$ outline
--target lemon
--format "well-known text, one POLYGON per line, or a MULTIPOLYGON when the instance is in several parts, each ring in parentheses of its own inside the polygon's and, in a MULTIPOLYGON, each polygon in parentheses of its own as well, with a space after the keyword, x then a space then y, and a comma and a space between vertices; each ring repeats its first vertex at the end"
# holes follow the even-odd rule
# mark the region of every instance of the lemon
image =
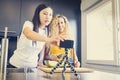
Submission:
POLYGON ((56 61, 54 61, 46 60, 45 63, 46 66, 51 67, 55 67, 56 66, 58 62, 56 61))

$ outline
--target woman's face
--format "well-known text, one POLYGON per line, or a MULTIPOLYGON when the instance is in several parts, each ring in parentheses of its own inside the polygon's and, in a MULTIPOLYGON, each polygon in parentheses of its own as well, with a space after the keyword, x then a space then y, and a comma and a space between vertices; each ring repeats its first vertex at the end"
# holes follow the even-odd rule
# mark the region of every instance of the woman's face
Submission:
POLYGON ((53 12, 51 8, 47 7, 49 8, 46 8, 42 10, 41 11, 39 14, 40 19, 41 23, 40 21, 41 25, 41 26, 45 26, 49 25, 49 24, 51 21, 53 16, 53 12))
POLYGON ((65 22, 63 18, 61 16, 58 20, 58 23, 59 33, 62 33, 64 30, 65 26, 65 22))

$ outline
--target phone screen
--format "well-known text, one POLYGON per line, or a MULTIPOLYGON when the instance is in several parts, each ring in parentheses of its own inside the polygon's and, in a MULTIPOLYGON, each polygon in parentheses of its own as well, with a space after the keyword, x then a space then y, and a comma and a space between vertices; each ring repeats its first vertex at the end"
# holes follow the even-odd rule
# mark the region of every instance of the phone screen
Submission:
POLYGON ((63 40, 65 41, 60 41, 60 47, 63 48, 73 48, 74 41, 72 40, 63 40))

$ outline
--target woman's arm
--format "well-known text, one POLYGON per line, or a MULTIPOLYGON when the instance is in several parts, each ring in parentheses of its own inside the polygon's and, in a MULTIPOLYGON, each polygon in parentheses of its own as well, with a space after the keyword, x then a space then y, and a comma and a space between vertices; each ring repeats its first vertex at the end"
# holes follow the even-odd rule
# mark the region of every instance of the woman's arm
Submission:
POLYGON ((46 60, 50 60, 49 52, 50 50, 50 44, 46 44, 45 47, 45 52, 44 56, 45 54, 44 59, 46 60))
POLYGON ((59 41, 60 40, 64 41, 64 38, 61 34, 60 36, 48 37, 41 35, 36 32, 31 30, 29 27, 25 27, 23 31, 24 35, 29 39, 35 41, 42 41, 48 43, 55 43, 59 41))
POLYGON ((45 56, 43 57, 47 60, 51 60, 54 61, 58 60, 58 59, 57 55, 51 55, 50 52, 50 44, 46 44, 45 49, 45 56))
MULTIPOLYGON (((39 34, 34 31, 32 31, 29 27, 25 27, 23 31, 24 34, 28 39, 36 41, 40 41, 47 42, 51 42, 52 40, 51 38, 47 38, 47 37, 39 34)), ((53 40, 57 41, 57 39, 53 39, 53 40)))
POLYGON ((45 46, 43 46, 43 47, 39 54, 40 54, 38 64, 38 66, 42 66, 43 64, 44 56, 45 46))
POLYGON ((75 52, 74 53, 74 49, 71 49, 71 52, 73 56, 72 55, 73 59, 75 68, 76 67, 80 67, 80 61, 79 63, 78 58, 75 52))

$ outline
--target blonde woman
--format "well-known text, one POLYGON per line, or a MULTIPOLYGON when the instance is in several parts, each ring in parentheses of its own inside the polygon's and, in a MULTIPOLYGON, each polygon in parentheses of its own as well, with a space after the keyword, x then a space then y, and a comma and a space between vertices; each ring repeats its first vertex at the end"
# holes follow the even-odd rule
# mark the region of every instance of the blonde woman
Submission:
MULTIPOLYGON (((57 14, 57 15, 54 16, 50 24, 50 37, 56 36, 54 37, 59 36, 61 35, 64 36, 66 40, 73 40, 69 32, 70 30, 69 31, 70 26, 68 21, 66 17, 62 15, 57 14)), ((60 57, 61 55, 65 53, 65 49, 64 48, 60 48, 59 45, 59 44, 58 42, 58 46, 54 45, 47 45, 47 49, 50 49, 48 50, 47 50, 45 55, 45 59, 53 61, 57 61, 61 60, 60 57)), ((74 67, 79 67, 80 66, 80 62, 79 62, 77 57, 73 50, 74 49, 71 49, 67 52, 69 52, 68 56, 72 58, 74 62, 74 67)))

